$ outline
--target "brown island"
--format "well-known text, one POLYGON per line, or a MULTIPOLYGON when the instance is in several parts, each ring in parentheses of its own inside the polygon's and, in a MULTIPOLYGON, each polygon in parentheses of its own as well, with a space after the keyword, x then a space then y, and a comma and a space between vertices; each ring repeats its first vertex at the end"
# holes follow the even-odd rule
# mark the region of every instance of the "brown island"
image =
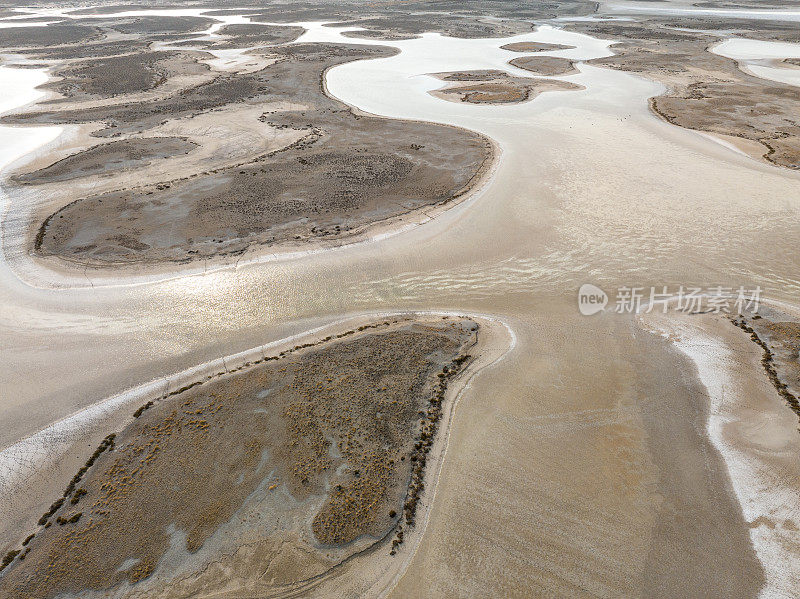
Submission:
MULTIPOLYGON (((303 30, 291 26, 283 37, 274 35, 267 40, 276 44, 253 51, 254 59, 267 66, 251 72, 211 72, 201 61, 210 57, 200 50, 169 51, 74 59, 55 69, 61 80, 47 85, 63 95, 19 114, 3 117, 6 124, 69 124, 96 127, 85 148, 14 178, 22 193, 34 184, 52 208, 31 236, 35 255, 68 263, 105 267, 132 264, 172 263, 226 256, 238 257, 250 249, 267 247, 272 251, 302 247, 309 239, 335 245, 357 239, 379 224, 388 225, 420 209, 441 208, 462 197, 481 181, 494 157, 491 142, 479 134, 454 127, 366 116, 326 94, 322 77, 327 69, 349 61, 393 55, 394 49, 336 44, 280 44, 297 37, 303 30), (202 135, 162 134, 163 129, 203 121, 210 128, 240 123, 240 119, 252 119, 252 130, 268 131, 274 142, 268 150, 240 161, 226 160, 226 153, 201 148, 208 140, 202 135), (178 158, 184 162, 156 180, 136 174, 141 167, 178 158), (104 193, 86 193, 94 187, 81 182, 90 176, 111 180, 104 193), (114 80, 106 95, 96 81, 104 77, 114 80), (79 187, 67 189, 54 183, 73 179, 79 187)), ((84 41, 83 54, 119 51, 98 34, 98 24, 69 34, 84 41)), ((26 55, 54 60, 53 47, 24 48, 26 55)), ((233 28, 234 39, 248 39, 252 28, 233 28)), ((61 44, 58 51, 80 53, 75 47, 61 44)), ((136 22, 139 31, 154 24, 136 22)))
POLYGON ((478 322, 465 318, 433 316, 425 318, 396 317, 370 322, 195 381, 140 406, 123 430, 108 435, 50 508, 4 558, 0 594, 11 599, 47 598, 93 590, 127 597, 144 591, 149 596, 186 597, 249 589, 286 594, 318 583, 351 557, 378 551, 389 561, 415 526, 420 496, 427 482, 426 465, 437 460, 431 451, 442 423, 448 423, 453 394, 477 351, 478 322))
POLYGON ((573 74, 578 72, 574 65, 573 61, 565 58, 544 56, 525 56, 510 60, 509 64, 531 72, 537 75, 548 76, 559 76, 573 74))
POLYGON ((502 71, 492 70, 476 70, 434 74, 434 76, 448 83, 446 87, 434 90, 429 93, 435 96, 449 101, 479 104, 513 104, 530 100, 547 91, 557 91, 580 90, 582 86, 568 82, 550 79, 537 79, 512 76, 502 71))

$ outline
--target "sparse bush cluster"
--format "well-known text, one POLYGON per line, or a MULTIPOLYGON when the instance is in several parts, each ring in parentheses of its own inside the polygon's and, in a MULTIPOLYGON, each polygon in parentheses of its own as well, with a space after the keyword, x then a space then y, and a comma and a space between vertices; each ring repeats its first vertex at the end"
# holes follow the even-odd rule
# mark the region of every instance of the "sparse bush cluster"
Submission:
POLYGON ((39 525, 46 525, 49 519, 63 504, 65 498, 61 497, 51 504, 49 510, 42 515, 38 522, 39 525))
POLYGON ((139 418, 142 414, 146 410, 153 406, 155 401, 151 400, 141 406, 133 413, 133 417, 135 418, 139 418))
POLYGON ((79 512, 67 517, 59 516, 56 520, 57 523, 62 526, 69 523, 77 523, 80 519, 83 513, 79 512))
POLYGON ((774 355, 767 343, 760 338, 753 328, 748 325, 743 318, 739 320, 733 319, 733 324, 737 326, 749 334, 752 341, 759 345, 763 351, 761 363, 769 379, 781 397, 783 397, 793 411, 800 417, 800 402, 796 396, 789 391, 787 384, 780 380, 774 361, 774 355))
POLYGON ((100 455, 107 450, 113 450, 116 434, 113 433, 106 436, 94 452, 70 482, 64 492, 63 497, 66 498, 71 494, 82 477, 95 462, 100 455))
POLYGON ((6 567, 13 561, 16 556, 20 554, 20 550, 11 550, 5 555, 0 563, 0 572, 6 567))
MULTIPOLYGON (((292 475, 306 488, 313 489, 321 474, 336 467, 329 454, 327 438, 331 438, 347 468, 315 519, 312 528, 316 538, 325 545, 344 545, 365 534, 381 536, 396 524, 398 493, 408 496, 408 485, 414 485, 421 493, 424 458, 417 465, 414 458, 433 437, 433 429, 426 427, 419 438, 413 431, 427 415, 426 388, 440 383, 430 370, 434 363, 427 356, 457 351, 461 341, 461 331, 454 337, 449 336, 446 329, 419 325, 417 330, 401 330, 373 337, 365 337, 336 348, 336 355, 328 360, 324 354, 309 354, 294 373, 293 387, 303 398, 289 407, 285 415, 294 439, 292 475)), ((446 366, 453 374, 459 363, 454 361, 446 366)), ((355 332, 367 330, 375 325, 364 325, 355 332)))
MULTIPOLYGON (((468 354, 462 354, 453 360, 449 365, 445 365, 437 375, 438 381, 424 417, 420 424, 420 431, 410 457, 412 464, 412 475, 407 494, 403 507, 403 515, 407 526, 414 526, 417 507, 424 488, 424 477, 428 454, 434 442, 440 420, 442 416, 443 403, 449 382, 454 377, 462 370, 464 364, 472 357, 468 354)), ((400 525, 393 541, 390 553, 394 555, 398 546, 403 542, 403 531, 400 525)))
POLYGON ((87 494, 87 490, 84 488, 79 488, 77 489, 76 489, 70 501, 71 505, 76 505, 82 496, 87 494))
MULTIPOLYGON (((102 453, 106 451, 114 448, 114 440, 116 435, 112 433, 106 436, 84 465, 79 470, 67 486, 62 496, 52 504, 47 512, 38 520, 38 524, 46 526, 50 518, 63 505, 65 501, 73 492, 78 482, 82 479, 84 475, 102 453)), ((78 489, 70 502, 74 505, 81 497, 87 493, 86 488, 78 489)), ((33 534, 28 540, 33 539, 33 534)))

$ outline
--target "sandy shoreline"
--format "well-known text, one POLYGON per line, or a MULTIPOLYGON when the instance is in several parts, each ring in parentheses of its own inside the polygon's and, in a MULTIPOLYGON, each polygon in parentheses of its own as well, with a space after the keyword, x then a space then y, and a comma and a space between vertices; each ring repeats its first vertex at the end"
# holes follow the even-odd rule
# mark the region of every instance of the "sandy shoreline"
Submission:
MULTIPOLYGON (((423 224, 476 196, 490 181, 499 161, 500 151, 498 143, 483 135, 486 155, 467 184, 445 201, 409 210, 403 213, 358 226, 331 239, 317 237, 293 242, 264 245, 258 242, 252 243, 244 252, 234 256, 215 256, 205 259, 140 263, 134 262, 108 262, 94 264, 90 262, 73 260, 66 256, 51 257, 39 255, 30 249, 41 233, 38 225, 29 227, 24 235, 4 244, 7 261, 23 280, 31 286, 43 288, 77 288, 108 286, 149 283, 240 266, 245 264, 288 260, 355 244, 381 240, 423 224)), ((7 175, 31 170, 31 164, 39 167, 52 163, 53 147, 57 149, 57 160, 81 151, 97 143, 97 138, 91 136, 101 124, 62 125, 62 133, 58 138, 18 159, 4 171, 7 175)), ((330 93, 326 83, 327 71, 335 66, 325 68, 321 76, 322 89, 326 96, 347 106, 353 114, 383 118, 360 110, 330 93)), ((51 202, 37 207, 25 218, 35 223, 61 207, 51 202)), ((472 135, 473 131, 458 126, 436 123, 436 125, 472 135)), ((16 192, 23 194, 36 193, 36 188, 28 189, 23 187, 16 192)), ((426 124, 430 121, 403 119, 407 123, 426 124)), ((48 90, 47 95, 52 97, 55 92, 48 90)))
MULTIPOLYGON (((195 367, 164 380, 154 381, 89 407, 34 435, 0 451, 1 466, 6 475, 0 483, 5 501, 3 535, 6 539, 16 536, 22 538, 37 510, 47 503, 65 483, 70 471, 85 459, 86 449, 108 433, 109 429, 118 430, 131 420, 132 409, 150 398, 165 397, 200 380, 206 380, 231 373, 268 355, 286 352, 299 345, 320 340, 324 335, 334 336, 384 318, 397 322, 423 322, 427 319, 454 316, 471 318, 481 324, 476 357, 447 391, 447 405, 425 473, 425 480, 432 483, 436 480, 445 453, 451 417, 460 395, 479 371, 500 359, 514 347, 513 332, 504 324, 492 317, 439 312, 419 313, 377 313, 348 316, 313 330, 195 367), (42 502, 32 501, 32 497, 42 497, 42 502)), ((387 562, 396 574, 398 563, 411 552, 425 530, 422 524, 416 528, 407 530, 406 542, 398 548, 399 555, 387 562)), ((429 501, 430 489, 421 498, 419 515, 423 516, 429 501)), ((385 574, 386 570, 382 567, 373 571, 385 574)), ((386 538, 383 546, 387 546, 390 539, 386 538)), ((313 584, 324 582, 323 577, 313 584)))
POLYGON ((732 487, 749 527, 749 536, 765 572, 765 583, 759 593, 760 597, 793 597, 800 570, 796 557, 800 549, 796 533, 800 526, 794 501, 797 478, 800 472, 795 460, 800 447, 796 416, 783 404, 765 375, 761 363, 761 350, 724 315, 651 315, 642 316, 644 326, 665 337, 694 364, 700 381, 708 394, 709 406, 706 428, 709 438, 726 463, 732 487))

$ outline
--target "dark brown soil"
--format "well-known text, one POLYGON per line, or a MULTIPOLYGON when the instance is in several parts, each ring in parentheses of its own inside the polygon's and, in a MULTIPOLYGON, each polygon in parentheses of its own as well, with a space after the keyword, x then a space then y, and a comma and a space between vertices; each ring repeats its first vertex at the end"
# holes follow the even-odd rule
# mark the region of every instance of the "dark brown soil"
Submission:
POLYGON ((530 52, 551 51, 569 49, 575 48, 574 47, 560 44, 555 44, 539 42, 516 42, 501 46, 502 49, 518 52, 530 52))
POLYGON ((114 56, 143 51, 149 46, 148 42, 132 40, 109 42, 99 41, 52 48, 42 47, 32 48, 24 52, 40 60, 65 60, 114 56))
MULTIPOLYGON (((414 0, 399 2, 383 2, 366 4, 359 0, 339 0, 322 3, 302 0, 296 0, 290 3, 273 4, 267 10, 255 10, 251 15, 257 20, 268 22, 333 21, 346 21, 350 24, 360 25, 362 20, 375 20, 369 29, 382 29, 396 33, 402 31, 413 33, 424 31, 434 31, 450 35, 473 36, 480 28, 497 31, 504 27, 526 26, 530 31, 530 21, 573 15, 585 15, 593 13, 597 4, 586 0, 560 0, 556 2, 523 3, 516 0, 494 0, 488 4, 485 0, 414 0), (486 17, 493 17, 507 22, 500 22, 486 17)), ((211 14, 232 14, 234 9, 220 9, 211 14)))
POLYGON ((70 99, 105 98, 146 91, 154 88, 166 81, 168 77, 177 74, 185 75, 209 71, 208 67, 197 62, 196 57, 184 53, 158 51, 160 52, 144 52, 99 58, 70 64, 53 72, 62 80, 43 86, 54 90, 70 99))
POLYGON ((582 89, 578 85, 550 79, 536 79, 520 77, 513 77, 502 71, 484 70, 436 74, 436 76, 444 81, 453 82, 450 86, 430 92, 440 98, 478 104, 503 104, 518 103, 531 99, 544 92, 549 91, 582 89))
POLYGON ((485 82, 449 88, 440 91, 441 94, 454 95, 460 98, 462 102, 489 104, 516 103, 527 100, 529 96, 529 89, 523 84, 519 84, 507 81, 502 82, 485 82))
MULTIPOLYGON (((784 21, 778 20, 773 21, 764 19, 746 19, 734 18, 718 15, 698 16, 689 18, 679 18, 658 20, 665 27, 711 31, 718 31, 720 36, 729 37, 741 37, 757 39, 795 42, 799 41, 797 23, 789 20, 784 21)), ((784 6, 782 10, 787 10, 789 6, 784 6)))
POLYGON ((508 62, 512 65, 534 73, 538 75, 549 76, 559 76, 577 72, 574 66, 574 62, 568 59, 555 57, 541 56, 526 56, 512 59, 508 62))
POLYGON ((226 36, 226 40, 214 42, 211 47, 218 48, 235 48, 281 44, 289 43, 297 39, 306 30, 301 27, 282 27, 266 25, 244 24, 236 24, 223 27, 218 33, 226 36))
POLYGON ((167 137, 155 137, 157 138, 130 139, 101 144, 62 159, 42 169, 13 177, 14 182, 30 184, 65 181, 87 176, 101 174, 113 174, 123 169, 143 166, 154 160, 187 153, 196 148, 196 144, 183 138, 167 137))
MULTIPOLYGON (((152 7, 153 3, 142 1, 138 2, 134 2, 127 4, 123 2, 110 2, 106 5, 90 6, 83 8, 78 8, 68 11, 72 15, 103 15, 121 12, 126 12, 130 10, 141 10, 147 7, 152 7)), ((173 4, 169 2, 157 2, 159 8, 181 8, 181 4, 173 4)))
POLYGON ((452 37, 469 38, 508 37, 517 34, 530 32, 533 28, 533 24, 521 22, 503 21, 482 21, 476 18, 451 15, 444 17, 440 15, 418 14, 406 14, 360 19, 353 21, 345 21, 334 25, 358 26, 375 32, 375 36, 385 39, 407 38, 431 31, 436 31, 452 37))
POLYGON ((475 70, 473 71, 465 71, 448 73, 440 77, 441 79, 447 81, 487 81, 510 78, 506 72, 497 70, 475 70))
MULTIPOLYGON (((86 14, 97 15, 116 13, 142 9, 149 6, 149 3, 142 1, 136 3, 119 3, 111 2, 106 5, 91 6, 84 8, 79 8, 68 11, 72 15, 82 15, 86 14)), ((172 4, 168 2, 158 2, 159 8, 181 8, 180 4, 172 4)))
POLYGON ((267 245, 298 241, 312 237, 335 239, 368 224, 423 207, 447 202, 468 190, 492 158, 489 142, 479 135, 449 127, 355 115, 343 104, 326 96, 321 87, 321 73, 330 66, 359 58, 391 54, 384 48, 300 44, 272 49, 282 60, 257 73, 225 76, 162 101, 79 111, 41 112, 8 117, 19 122, 84 122, 104 119, 109 125, 108 132, 139 131, 162 122, 165 118, 197 113, 235 102, 267 104, 280 101, 306 108, 268 111, 261 119, 276 127, 305 131, 303 139, 292 147, 240 166, 75 201, 48 218, 37 237, 37 252, 90 263, 178 261, 241 253, 254 244, 267 245))
POLYGON ((348 31, 342 32, 342 35, 346 37, 367 39, 394 40, 404 40, 413 39, 419 37, 418 35, 412 34, 397 33, 384 30, 377 30, 361 29, 359 30, 348 31))
POLYGON ((175 36, 202 32, 207 29, 217 21, 206 17, 182 16, 140 16, 138 17, 127 17, 108 19, 85 19, 75 21, 78 23, 89 24, 127 35, 138 35, 152 40, 171 39, 175 36))
POLYGON ((19 48, 31 48, 63 45, 68 44, 81 43, 100 38, 101 34, 98 28, 91 26, 68 24, 55 24, 43 27, 39 26, 4 28, 0 28, 0 48, 8 49, 19 48))
POLYGON ((732 83, 715 81, 706 83, 699 82, 691 84, 681 96, 663 96, 652 100, 653 109, 670 122, 684 127, 739 137, 761 142, 767 149, 764 157, 777 165, 800 170, 800 117, 800 100, 795 87, 776 83, 770 84, 746 78, 739 83, 732 83))

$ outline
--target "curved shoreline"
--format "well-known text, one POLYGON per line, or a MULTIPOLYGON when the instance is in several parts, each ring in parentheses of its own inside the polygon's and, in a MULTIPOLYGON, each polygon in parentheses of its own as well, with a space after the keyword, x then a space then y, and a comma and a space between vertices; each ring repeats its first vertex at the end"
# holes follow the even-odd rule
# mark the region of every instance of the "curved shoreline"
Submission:
MULTIPOLYGON (((409 535, 412 540, 409 547, 410 551, 406 550, 402 567, 385 583, 383 588, 377 596, 382 598, 391 594, 405 574, 411 562, 417 554, 421 541, 429 524, 432 508, 438 491, 441 475, 450 445, 453 419, 463 396, 470 388, 473 380, 481 371, 504 360, 509 353, 515 349, 517 343, 516 336, 512 328, 501 319, 496 320, 505 327, 510 337, 510 343, 506 351, 471 372, 467 370, 468 376, 457 390, 449 403, 449 408, 447 412, 447 419, 443 424, 431 451, 432 455, 438 448, 439 457, 435 461, 430 473, 434 483, 432 493, 427 485, 418 509, 419 518, 418 522, 409 535)), ((426 471, 426 479, 430 475, 426 471)))
MULTIPOLYGON (((791 597, 791 578, 799 574, 800 570, 783 556, 784 546, 792 536, 791 517, 793 506, 774 498, 791 497, 791 458, 800 448, 796 427, 796 415, 776 393, 761 364, 761 349, 728 322, 726 315, 700 314, 688 316, 655 314, 639 316, 639 325, 653 334, 663 336, 695 366, 697 379, 708 395, 708 416, 705 423, 706 435, 726 466, 731 487, 744 519, 749 525, 749 534, 752 547, 763 568, 765 580, 758 597, 791 597), (779 474, 790 476, 788 481, 779 480, 779 474), (768 424, 769 430, 761 431, 768 424)), ((762 301, 767 306, 772 302, 762 301)))
MULTIPOLYGON (((320 75, 321 89, 326 96, 343 104, 354 114, 415 123, 434 124, 480 136, 484 140, 486 152, 483 160, 470 180, 452 196, 443 201, 404 212, 362 225, 336 239, 327 240, 322 238, 305 240, 298 243, 280 243, 270 247, 256 241, 236 257, 222 256, 201 260, 142 262, 115 262, 101 263, 85 262, 57 256, 40 256, 32 248, 40 238, 48 222, 62 207, 54 211, 36 227, 31 223, 24 239, 17 242, 16 256, 10 256, 4 243, 2 249, 9 265, 18 278, 30 286, 42 289, 66 288, 73 289, 129 286, 159 282, 222 270, 234 269, 247 264, 288 261, 295 258, 380 240, 397 235, 432 220, 441 214, 474 198, 489 184, 498 166, 502 152, 498 143, 484 134, 451 124, 413 119, 403 119, 365 112, 331 93, 327 85, 328 71, 344 64, 326 67, 320 75)), ((45 145, 13 161, 15 165, 41 159, 45 145)), ((396 48, 400 54, 403 50, 381 40, 358 40, 359 44, 367 46, 384 46, 396 48)), ((13 169, 7 168, 3 174, 5 178, 13 175, 13 169)), ((288 23, 281 25, 290 26, 303 23, 288 23)), ((302 37, 287 45, 299 43, 302 37)), ((64 134, 64 126, 62 131, 57 140, 64 134)), ((78 151, 88 149, 81 146, 78 151)), ((48 73, 48 81, 53 77, 48 73)))
POLYGON ((188 261, 204 264, 202 268, 198 266, 183 267, 180 261, 105 263, 109 266, 102 266, 61 257, 29 256, 30 263, 38 265, 31 271, 46 269, 49 274, 54 274, 49 285, 31 278, 19 277, 31 286, 45 289, 52 288, 80 289, 102 287, 125 287, 167 281, 200 274, 206 274, 252 264, 289 261, 297 258, 382 240, 399 234, 425 224, 451 209, 474 200, 491 181, 498 164, 501 153, 499 145, 493 140, 486 139, 488 151, 486 157, 467 187, 445 201, 412 210, 363 225, 334 240, 316 239, 306 243, 269 246, 255 242, 246 251, 232 259, 226 257, 188 261), (77 285, 86 279, 90 279, 91 285, 77 285), (119 271, 131 271, 130 276, 119 271), (146 270, 147 274, 136 274, 146 270), (167 265, 179 266, 174 269, 167 265))
POLYGON ((145 285, 233 269, 252 264, 286 262, 299 258, 368 244, 399 235, 420 226, 457 207, 465 207, 477 199, 491 182, 503 153, 498 143, 487 138, 487 145, 492 149, 473 179, 473 185, 446 201, 426 207, 416 209, 362 226, 352 234, 334 241, 316 240, 301 249, 296 245, 274 246, 267 251, 263 245, 255 244, 241 255, 232 260, 223 258, 203 261, 203 266, 183 266, 178 262, 162 262, 155 268, 148 267, 150 263, 120 263, 101 268, 86 263, 74 262, 75 268, 70 268, 70 260, 63 258, 48 258, 26 255, 24 266, 17 260, 6 260, 16 276, 28 286, 40 289, 76 289, 129 287, 145 285), (131 270, 131 274, 116 274, 121 270, 131 270), (49 278, 41 279, 36 275, 49 274, 49 278), (170 268, 164 264, 176 265, 180 268, 170 268))
MULTIPOLYGON (((39 445, 38 454, 46 462, 33 463, 29 454, 25 461, 29 468, 49 470, 66 455, 46 446, 48 439, 64 435, 69 429, 80 430, 86 439, 104 435, 110 429, 120 431, 135 420, 130 411, 137 403, 151 399, 139 409, 147 409, 153 402, 177 395, 197 385, 298 351, 303 352, 305 348, 335 343, 341 338, 355 339, 363 333, 368 335, 376 328, 378 333, 384 325, 423 323, 428 319, 466 318, 474 320, 480 326, 473 346, 478 352, 451 381, 445 395, 445 407, 424 471, 425 489, 420 496, 416 512, 417 526, 407 527, 402 523, 407 535, 404 542, 397 547, 398 556, 385 556, 389 565, 396 566, 405 555, 402 571, 394 567, 395 579, 399 578, 412 557, 423 534, 448 445, 453 415, 460 399, 478 373, 502 360, 516 345, 516 335, 504 320, 492 315, 439 311, 417 311, 413 312, 380 312, 349 315, 319 327, 267 344, 201 364, 169 377, 149 382, 94 404, 1 451, 0 462, 6 472, 15 455, 39 445), (267 357, 268 350, 275 358, 267 357), (393 319, 383 323, 380 319, 393 319), (428 488, 434 488, 432 496, 428 488)), ((339 570, 363 556, 374 555, 377 550, 387 547, 397 528, 392 528, 385 535, 322 574, 293 584, 284 590, 290 594, 299 585, 306 588, 323 584, 333 570, 339 570)), ((30 489, 13 489, 15 481, 2 480, 3 494, 13 503, 15 493, 19 503, 23 504, 30 489)), ((41 482, 52 491, 60 489, 60 484, 49 478, 41 482)), ((22 538, 28 531, 5 530, 5 536, 13 535, 22 538)), ((25 488, 28 478, 21 473, 18 480, 25 488)), ((386 573, 385 567, 374 569, 370 564, 370 571, 386 573)), ((69 471, 69 465, 60 470, 66 475, 69 471)), ((27 510, 35 513, 35 508, 27 510)))

